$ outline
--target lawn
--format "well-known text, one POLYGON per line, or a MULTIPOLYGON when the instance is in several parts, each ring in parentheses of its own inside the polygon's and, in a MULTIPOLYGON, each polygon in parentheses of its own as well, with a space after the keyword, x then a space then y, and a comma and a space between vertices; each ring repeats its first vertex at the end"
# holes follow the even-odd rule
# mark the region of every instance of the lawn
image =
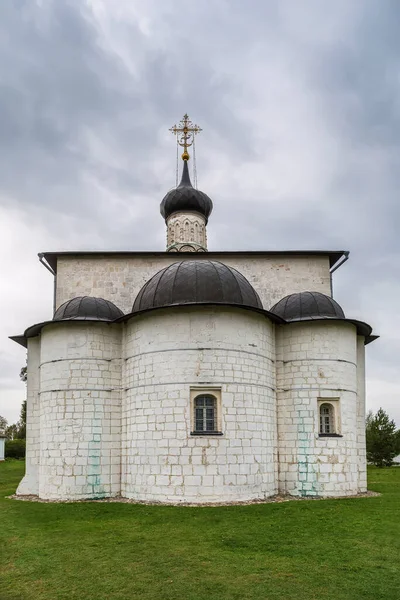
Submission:
POLYGON ((345 600, 399 600, 400 594, 400 467, 388 469, 369 469, 369 488, 382 493, 380 497, 340 500, 306 501, 210 508, 166 507, 111 503, 52 504, 15 501, 4 497, 13 493, 24 469, 22 461, 0 463, 0 600, 252 600, 322 600, 326 599, 345 600))

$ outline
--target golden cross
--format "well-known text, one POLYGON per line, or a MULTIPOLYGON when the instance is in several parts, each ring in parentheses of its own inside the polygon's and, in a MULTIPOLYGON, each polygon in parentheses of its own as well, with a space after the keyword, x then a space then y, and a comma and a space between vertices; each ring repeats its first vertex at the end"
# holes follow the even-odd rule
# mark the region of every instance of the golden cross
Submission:
POLYGON ((178 125, 179 126, 175 125, 169 130, 177 136, 177 143, 185 149, 182 155, 182 159, 185 161, 189 160, 189 154, 187 148, 193 144, 194 140, 194 136, 202 130, 198 125, 194 124, 190 121, 189 117, 186 113, 183 118, 178 125))

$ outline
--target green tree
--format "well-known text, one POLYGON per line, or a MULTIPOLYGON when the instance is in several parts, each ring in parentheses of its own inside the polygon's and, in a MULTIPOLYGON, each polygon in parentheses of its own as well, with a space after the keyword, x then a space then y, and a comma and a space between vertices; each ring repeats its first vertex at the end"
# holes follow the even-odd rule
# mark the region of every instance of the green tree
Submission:
POLYGON ((18 428, 18 439, 26 439, 26 414, 27 402, 28 401, 24 400, 21 407, 20 418, 20 419, 17 424, 18 428))
POLYGON ((13 440, 18 438, 18 424, 15 424, 15 423, 6 427, 5 432, 6 437, 10 440, 13 440))
POLYGON ((8 423, 7 419, 4 417, 0 416, 0 431, 1 433, 5 431, 7 427, 8 423))
POLYGON ((20 373, 20 377, 21 381, 26 382, 27 380, 27 366, 25 366, 21 368, 20 373))
POLYGON ((366 423, 366 435, 367 461, 378 467, 391 466, 393 463, 393 459, 397 453, 398 434, 397 436, 395 421, 389 419, 388 415, 381 407, 374 416, 371 411, 367 414, 366 423))

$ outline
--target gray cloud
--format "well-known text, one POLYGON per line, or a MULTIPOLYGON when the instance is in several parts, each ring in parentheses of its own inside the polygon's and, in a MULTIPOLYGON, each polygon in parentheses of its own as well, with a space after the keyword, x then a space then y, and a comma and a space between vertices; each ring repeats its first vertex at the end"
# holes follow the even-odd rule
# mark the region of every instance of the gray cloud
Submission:
POLYGON ((243 2, 236 0, 189 4, 180 0, 106 2, 102 0, 21 0, 0 5, 0 197, 2 245, 1 267, 7 293, 0 302, 0 309, 12 316, 1 327, 0 361, 6 374, 0 384, 10 391, 13 370, 18 390, 18 372, 25 355, 5 340, 5 336, 19 331, 32 322, 47 318, 51 310, 51 276, 37 263, 36 252, 55 249, 164 249, 164 226, 157 208, 164 194, 175 183, 175 147, 168 129, 186 110, 205 129, 197 144, 199 186, 214 198, 215 210, 209 224, 209 246, 216 249, 338 248, 351 250, 351 260, 335 274, 335 294, 349 315, 370 321, 384 337, 368 348, 370 389, 369 402, 374 409, 383 404, 400 421, 396 397, 400 392, 397 378, 400 325, 397 315, 399 269, 399 122, 398 23, 400 8, 395 1, 357 3, 281 0, 243 2))

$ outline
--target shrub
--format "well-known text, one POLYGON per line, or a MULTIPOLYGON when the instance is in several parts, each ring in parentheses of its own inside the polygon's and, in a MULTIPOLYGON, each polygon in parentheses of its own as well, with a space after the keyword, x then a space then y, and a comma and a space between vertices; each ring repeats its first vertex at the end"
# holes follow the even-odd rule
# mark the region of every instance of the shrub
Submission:
POLYGON ((16 439, 12 440, 6 440, 5 445, 5 458, 16 458, 18 459, 25 458, 26 445, 26 441, 23 439, 16 439))

